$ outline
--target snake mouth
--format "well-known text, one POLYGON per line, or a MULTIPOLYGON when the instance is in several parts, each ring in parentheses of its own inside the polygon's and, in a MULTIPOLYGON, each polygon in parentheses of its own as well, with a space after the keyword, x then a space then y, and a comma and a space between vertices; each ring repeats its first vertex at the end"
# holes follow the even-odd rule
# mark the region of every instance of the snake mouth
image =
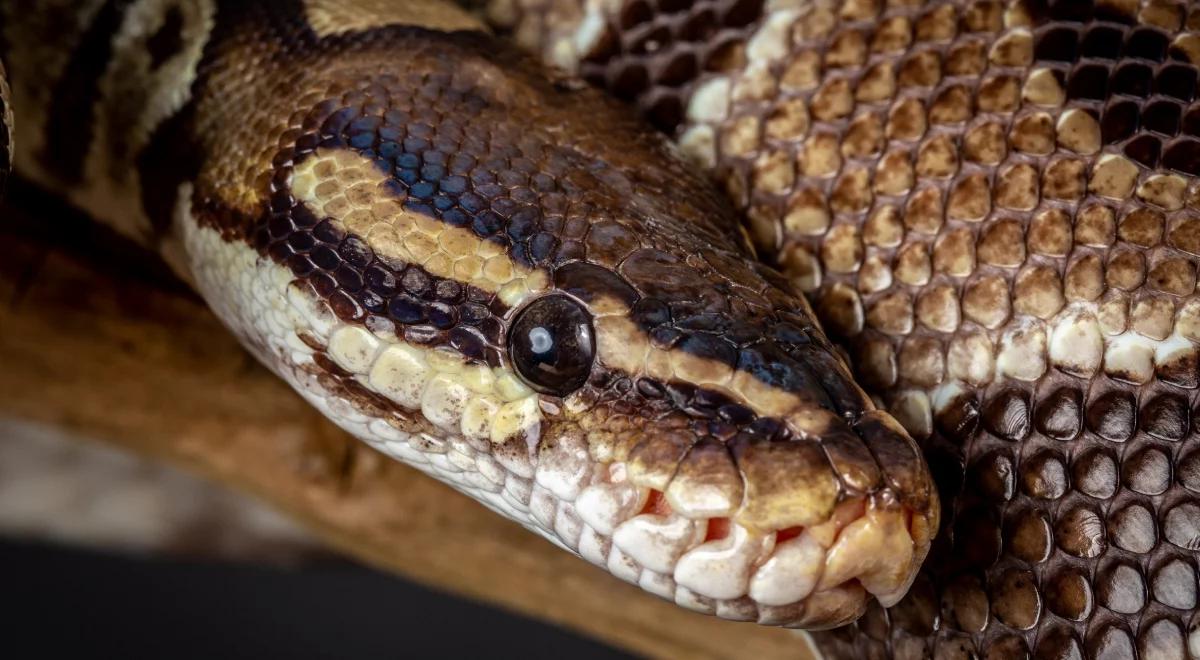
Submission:
POLYGON ((886 484, 865 493, 836 487, 831 499, 824 496, 820 482, 841 484, 816 440, 763 441, 741 437, 724 444, 711 439, 655 434, 638 442, 624 459, 596 465, 590 485, 582 489, 571 506, 589 532, 580 539, 579 553, 616 576, 689 609, 730 619, 805 629, 831 628, 857 620, 873 598, 888 607, 904 597, 929 549, 939 512, 936 497, 915 498, 886 484), (679 458, 668 458, 665 447, 690 442, 690 447, 679 458), (803 456, 812 463, 799 470, 788 454, 803 456), (765 476, 763 466, 774 472, 765 476))

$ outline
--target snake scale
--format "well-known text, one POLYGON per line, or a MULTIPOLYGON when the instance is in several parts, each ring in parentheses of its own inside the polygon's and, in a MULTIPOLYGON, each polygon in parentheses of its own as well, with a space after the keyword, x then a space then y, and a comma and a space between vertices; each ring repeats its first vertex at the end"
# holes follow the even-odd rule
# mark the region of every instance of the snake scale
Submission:
POLYGON ((482 14, 552 69, 488 35, 476 15, 429 0, 91 0, 0 3, 0 53, 10 73, 15 168, 126 236, 159 250, 257 357, 339 425, 381 452, 429 473, 619 577, 689 609, 732 619, 810 629, 827 657, 1179 658, 1200 656, 1200 442, 1192 425, 1200 376, 1200 300, 1194 295, 1200 239, 1200 10, 1172 0, 493 0, 482 14), (571 74, 577 74, 636 106, 661 133, 571 74))
POLYGON ((1196 551, 1200 548, 1200 455, 1195 426, 1198 383, 1196 268, 1200 253, 1196 177, 1200 172, 1199 5, 1169 0, 907 2, 903 0, 544 3, 492 2, 491 13, 526 46, 631 100, 719 180, 746 218, 756 244, 812 301, 825 330, 850 353, 860 383, 920 440, 943 499, 943 524, 929 559, 906 600, 889 610, 873 605, 856 625, 818 638, 829 655, 840 657, 1200 658, 1196 551))

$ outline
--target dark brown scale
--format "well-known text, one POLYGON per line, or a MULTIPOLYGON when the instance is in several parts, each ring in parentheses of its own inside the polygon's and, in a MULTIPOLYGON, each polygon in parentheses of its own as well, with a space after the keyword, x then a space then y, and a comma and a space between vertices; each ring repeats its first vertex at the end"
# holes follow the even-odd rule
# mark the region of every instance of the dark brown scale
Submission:
POLYGON ((657 126, 669 132, 683 119, 685 101, 702 72, 723 66, 722 57, 729 56, 722 45, 739 43, 762 16, 764 0, 703 0, 699 2, 675 2, 671 0, 631 0, 612 20, 592 51, 582 54, 580 73, 586 78, 605 87, 621 98, 634 102, 645 116, 657 126))
MULTIPOLYGON (((1103 140, 1110 143, 1117 142, 1133 135, 1138 128, 1139 124, 1138 106, 1136 102, 1130 101, 1112 101, 1103 111, 1101 126, 1103 140)), ((1114 85, 1130 85, 1125 89, 1136 89, 1137 81, 1121 77, 1123 72, 1119 72, 1114 81, 1114 85)))
POLYGON ((1035 428, 1041 433, 1049 437, 1060 440, 1069 440, 1073 438, 1079 433, 1081 426, 1081 395, 1078 390, 1068 387, 1063 387, 1044 397, 1037 403, 1035 415, 1035 428))
POLYGON ((1123 150, 1126 156, 1147 167, 1153 168, 1158 164, 1163 143, 1159 137, 1147 134, 1141 134, 1126 143, 1123 150))
POLYGON ((957 519, 954 531, 955 537, 962 540, 965 552, 956 562, 967 568, 982 569, 991 565, 999 558, 1003 545, 1000 525, 994 514, 985 507, 981 506, 967 511, 957 519))
POLYGON ((1034 54, 1035 59, 1040 61, 1045 60, 1050 61, 1073 62, 1079 57, 1079 29, 1072 26, 1056 26, 1041 31, 1036 37, 1036 44, 1034 54))
POLYGON ((1117 65, 1112 82, 1111 90, 1114 95, 1123 95, 1144 98, 1149 95, 1154 84, 1154 71, 1152 67, 1144 63, 1138 62, 1122 62, 1117 65))
POLYGON ((1081 504, 1066 509, 1060 514, 1054 527, 1054 535, 1058 548, 1069 555, 1079 558, 1092 559, 1102 555, 1107 547, 1106 531, 1102 519, 1096 511, 1085 505, 1081 504))
POLYGON ((1115 442, 1123 442, 1129 439, 1135 428, 1136 410, 1133 395, 1117 389, 1095 398, 1088 406, 1085 419, 1087 429, 1105 439, 1115 442))
POLYGON ((1121 44, 1124 38, 1125 31, 1122 27, 1103 24, 1096 24, 1085 32, 1080 52, 1083 57, 1088 57, 1108 59, 1115 59, 1120 50, 1121 44))
POLYGON ((1029 433, 1029 406, 1028 395, 1019 390, 1011 389, 995 395, 985 407, 983 413, 983 424, 992 433, 1001 438, 1013 441, 1020 441, 1029 433))
POLYGON ((1074 68, 1068 79, 1067 93, 1069 98, 1075 99, 1104 100, 1108 95, 1108 84, 1111 77, 1111 70, 1107 64, 1091 63, 1074 68))
POLYGON ((1187 400, 1181 396, 1171 393, 1165 393, 1148 400, 1141 409, 1140 428, 1151 435, 1164 440, 1180 441, 1188 434, 1190 417, 1187 400))
POLYGON ((1142 124, 1145 129, 1168 136, 1174 136, 1179 130, 1182 115, 1182 107, 1174 101, 1166 99, 1162 99, 1149 103, 1142 112, 1142 124))
POLYGON ((1184 64, 1168 65, 1160 69, 1155 81, 1155 91, 1160 94, 1170 96, 1182 102, 1190 102, 1195 98, 1197 87, 1197 71, 1195 67, 1184 64))
POLYGON ((1056 615, 1072 621, 1083 621, 1091 615, 1094 607, 1094 597, 1088 577, 1073 569, 1066 569, 1053 576, 1046 586, 1047 600, 1047 609, 1056 615))
POLYGON ((1068 485, 1066 469, 1061 456, 1055 452, 1047 450, 1027 460, 1022 474, 1025 493, 1031 497, 1048 500, 1058 499, 1067 492, 1068 485))
POLYGON ((972 466, 970 473, 972 480, 976 485, 977 492, 988 499, 997 502, 1010 500, 1015 492, 1015 472, 1012 457, 1008 451, 997 450, 984 456, 972 466))
MULTIPOLYGON (((1179 172, 1195 176, 1200 175, 1200 140, 1184 138, 1173 142, 1167 146, 1162 158, 1163 166, 1179 172)), ((1184 130, 1191 135, 1200 135, 1200 124, 1188 125, 1187 120, 1194 115, 1190 113, 1185 119, 1184 130)))

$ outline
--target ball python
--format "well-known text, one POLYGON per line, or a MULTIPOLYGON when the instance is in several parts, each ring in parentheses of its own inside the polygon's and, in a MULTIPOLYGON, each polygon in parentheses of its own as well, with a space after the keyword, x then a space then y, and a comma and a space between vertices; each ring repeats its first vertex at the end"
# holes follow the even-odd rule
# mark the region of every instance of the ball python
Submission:
POLYGON ((746 218, 749 246, 728 209, 674 154, 603 99, 486 41, 471 18, 428 3, 292 2, 244 10, 211 3, 94 3, 86 10, 5 13, 6 31, 24 21, 73 35, 67 50, 4 36, 20 116, 46 117, 27 152, 18 140, 17 166, 128 235, 158 246, 257 355, 354 435, 445 480, 617 575, 685 606, 730 618, 814 628, 859 622, 816 638, 829 656, 1178 657, 1198 653, 1195 548, 1200 547, 1199 456, 1192 448, 1190 391, 1197 386, 1194 217, 1196 41, 1192 8, 1172 2, 870 2, 540 2, 492 2, 487 15, 547 61, 607 87, 675 136, 685 157, 714 175, 746 218), (563 381, 563 364, 527 366, 566 317, 587 365, 563 381), (865 399, 793 290, 805 292, 831 336, 851 354, 865 399), (399 352, 423 382, 389 390, 376 372, 399 352), (472 124, 453 127, 433 166, 408 152, 410 139, 425 151, 464 109, 472 124), (469 225, 475 251, 465 268, 440 233, 469 225), (920 440, 947 509, 941 524, 925 467, 894 419, 920 440), (438 61, 475 63, 433 83, 386 74, 438 71, 438 61), (464 144, 471 158, 449 191, 440 190, 464 144), (487 94, 444 104, 445 84, 487 94), (484 321, 462 322, 466 303, 487 303, 484 321), (828 481, 822 515, 813 517, 814 482, 828 481), (39 78, 21 86, 20 60, 38 61, 39 78), (375 289, 371 266, 391 269, 392 286, 375 289), (938 528, 933 557, 900 601, 938 528), (509 260, 499 281, 482 266, 499 255, 509 260), (803 342, 777 335, 779 321, 803 332, 803 342), (457 282, 453 301, 427 292, 457 282), (511 111, 535 115, 514 133, 511 111), (483 410, 484 438, 467 429, 483 410), (755 252, 784 273, 750 262, 755 252), (420 271, 420 292, 403 284, 420 271))
POLYGON ((756 260, 731 204, 670 143, 619 103, 492 38, 472 14, 431 0, 229 0, 49 0, 2 3, 3 48, 16 124, 14 168, 123 235, 158 250, 254 355, 339 426, 381 452, 424 471, 615 575, 687 608, 731 619, 807 628, 850 623, 873 599, 891 606, 906 593, 938 527, 938 500, 919 448, 893 417, 874 406, 787 278, 756 260))
POLYGON ((942 525, 929 558, 908 597, 889 609, 875 604, 853 626, 816 636, 829 657, 1199 658, 1200 445, 1195 392, 1200 382, 1200 302, 1195 289, 1200 240, 1200 102, 1200 4, 1170 0, 811 0, 608 0, 553 3, 540 0, 496 0, 488 13, 522 45, 631 101, 720 182, 743 215, 761 256, 777 265, 808 296, 831 339, 848 350, 860 384, 920 441, 944 503, 942 525))

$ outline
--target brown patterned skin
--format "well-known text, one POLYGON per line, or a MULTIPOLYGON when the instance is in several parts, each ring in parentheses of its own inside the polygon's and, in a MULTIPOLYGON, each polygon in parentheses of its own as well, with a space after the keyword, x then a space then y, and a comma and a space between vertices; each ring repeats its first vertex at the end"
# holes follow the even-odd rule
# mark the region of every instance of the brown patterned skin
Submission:
POLYGON ((444 478, 500 509, 476 491, 516 493, 509 515, 583 554, 584 503, 577 514, 570 499, 587 486, 626 488, 642 499, 608 527, 636 519, 688 529, 687 544, 650 570, 637 552, 657 557, 657 537, 624 546, 613 530, 593 532, 611 570, 696 610, 777 625, 825 627, 856 619, 873 595, 892 603, 904 593, 937 525, 938 504, 927 469, 912 438, 865 396, 789 281, 758 262, 726 199, 618 103, 575 80, 548 74, 526 57, 470 28, 471 19, 427 2, 398 3, 277 0, 257 3, 96 0, 77 10, 65 55, 31 40, 21 21, 36 25, 53 10, 24 14, 2 6, 17 57, 18 109, 40 118, 45 132, 17 157, 32 177, 63 190, 128 235, 160 244, 254 353, 359 437, 444 457, 450 444, 468 466, 444 478), (564 391, 530 380, 534 394, 499 408, 505 378, 527 373, 512 352, 513 322, 539 304, 555 319, 581 312, 596 345, 580 381, 564 391), (785 579, 750 576, 795 569, 780 557, 803 542, 823 570, 801 594, 785 579), (277 309, 282 298, 310 300, 317 321, 289 317, 277 309), (474 404, 494 406, 478 438, 468 426, 474 404), (424 373, 443 371, 409 392, 417 366, 424 373), (188 83, 184 92, 163 73, 173 67, 188 83))
POLYGON ((500 29, 511 33, 514 40, 525 49, 540 53, 546 61, 575 72, 621 99, 632 101, 647 119, 662 129, 672 129, 683 119, 686 101, 705 71, 716 71, 735 63, 728 60, 752 33, 762 15, 764 0, 714 0, 616 3, 543 0, 495 0, 488 4, 488 18, 500 29), (610 10, 604 16, 606 30, 600 32, 578 27, 597 5, 610 10))
MULTIPOLYGON (((673 85, 656 72, 696 51, 676 30, 652 48, 638 47, 647 26, 699 22, 699 11, 686 3, 633 1, 601 4, 604 30, 542 20, 535 2, 517 2, 529 13, 498 11, 519 34, 535 23, 546 37, 585 45, 574 65, 600 81, 641 80, 635 96, 643 110, 671 95, 687 115, 673 130, 686 152, 713 171, 745 213, 756 242, 810 297, 826 329, 851 354, 860 382, 920 438, 948 511, 934 551, 909 597, 893 608, 873 608, 856 625, 817 637, 830 657, 1180 658, 1200 655, 1200 483, 1195 391, 1200 384, 1196 275, 1200 246, 1198 195, 1200 8, 1171 0, 1023 2, 768 2, 742 42, 700 62, 696 79, 673 85)), ((719 9, 705 23, 711 33, 722 30, 719 9)))

